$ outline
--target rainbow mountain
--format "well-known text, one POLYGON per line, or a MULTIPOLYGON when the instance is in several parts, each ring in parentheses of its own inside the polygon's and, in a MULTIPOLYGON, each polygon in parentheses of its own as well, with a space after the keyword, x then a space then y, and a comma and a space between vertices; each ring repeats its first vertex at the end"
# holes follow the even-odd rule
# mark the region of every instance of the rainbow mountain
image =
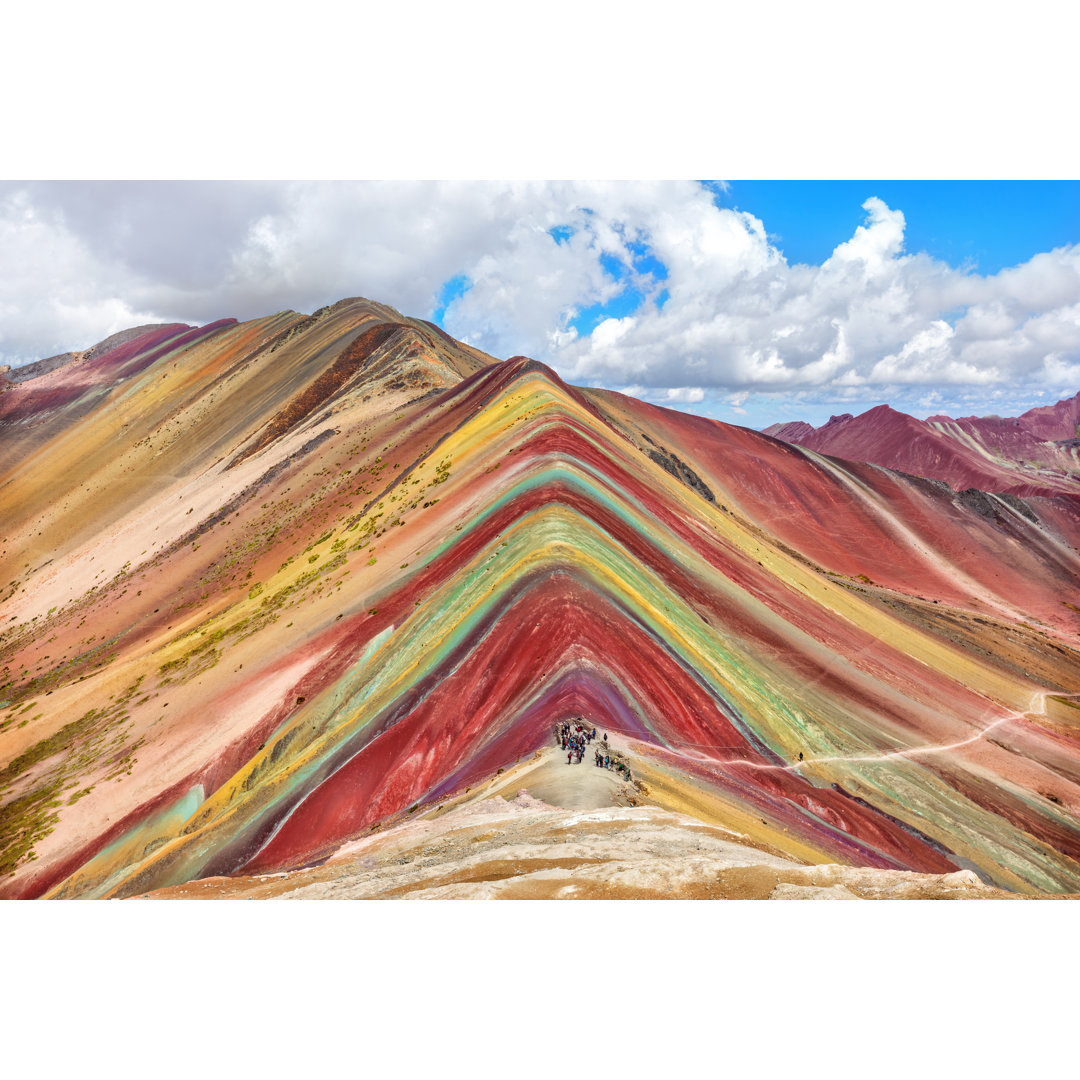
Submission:
MULTIPOLYGON (((306 316, 288 310, 255 321, 141 327, 4 377, 0 399, 0 651, 0 897, 129 897, 220 883, 323 873, 352 850, 373 866, 372 842, 399 829, 420 836, 496 805, 532 812, 547 846, 533 869, 550 896, 605 856, 569 852, 600 819, 562 809, 557 840, 540 789, 508 782, 552 761, 554 725, 580 716, 628 754, 633 779, 614 785, 607 828, 661 827, 710 836, 803 882, 899 875, 896 880, 963 880, 991 895, 1080 892, 1080 498, 1069 489, 1031 495, 953 489, 945 482, 827 456, 750 430, 653 406, 617 393, 569 386, 544 364, 519 356, 500 362, 382 304, 351 298, 306 316)), ((684 853, 662 887, 610 865, 601 895, 725 895, 722 873, 684 853)), ((496 864, 503 827, 486 831, 486 866, 496 864)), ((561 775, 596 779, 602 771, 560 763, 561 775)), ((455 882, 483 879, 475 865, 455 882)))

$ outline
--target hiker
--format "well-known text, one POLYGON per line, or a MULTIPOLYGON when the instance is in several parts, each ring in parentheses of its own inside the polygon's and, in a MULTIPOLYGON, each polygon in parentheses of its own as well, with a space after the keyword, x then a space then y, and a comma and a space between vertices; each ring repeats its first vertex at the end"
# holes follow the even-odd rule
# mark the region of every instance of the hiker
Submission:
POLYGON ((572 756, 572 752, 571 750, 568 754, 567 763, 570 764, 571 762, 572 756))
POLYGON ((608 737, 606 731, 603 735, 603 741, 605 745, 606 745, 608 741, 608 737))

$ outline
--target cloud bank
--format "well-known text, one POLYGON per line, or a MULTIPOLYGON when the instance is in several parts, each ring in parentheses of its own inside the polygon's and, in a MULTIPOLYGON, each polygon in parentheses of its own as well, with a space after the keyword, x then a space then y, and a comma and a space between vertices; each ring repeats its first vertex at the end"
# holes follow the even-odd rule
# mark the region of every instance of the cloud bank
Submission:
POLYGON ((346 295, 367 295, 419 317, 439 316, 447 331, 501 358, 521 352, 550 363, 571 381, 630 390, 657 402, 738 418, 755 399, 796 408, 818 402, 916 401, 931 411, 950 402, 994 403, 1080 390, 1080 244, 1038 253, 1022 264, 985 276, 906 249, 904 212, 867 192, 864 223, 819 266, 791 265, 768 235, 768 221, 719 205, 713 188, 696 182, 532 183, 343 182, 339 183, 59 183, 0 185, 0 363, 21 363, 90 344, 120 328, 151 321, 203 322, 229 315, 244 319, 289 307, 308 311, 346 295))

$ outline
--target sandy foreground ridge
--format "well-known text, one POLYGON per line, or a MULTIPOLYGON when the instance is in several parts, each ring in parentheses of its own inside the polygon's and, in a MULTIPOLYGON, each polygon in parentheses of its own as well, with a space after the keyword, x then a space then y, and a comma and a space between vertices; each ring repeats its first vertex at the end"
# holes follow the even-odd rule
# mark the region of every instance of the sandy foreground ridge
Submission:
POLYGON ((620 754, 629 762, 634 780, 627 784, 613 772, 594 766, 590 745, 581 764, 567 765, 564 751, 549 747, 426 813, 344 844, 319 866, 276 874, 200 880, 144 894, 143 899, 786 899, 805 900, 910 899, 1021 899, 1015 894, 987 886, 970 869, 939 875, 835 865, 804 865, 755 845, 752 837, 671 809, 674 798, 664 798, 662 770, 636 746, 629 750, 620 739, 620 754))

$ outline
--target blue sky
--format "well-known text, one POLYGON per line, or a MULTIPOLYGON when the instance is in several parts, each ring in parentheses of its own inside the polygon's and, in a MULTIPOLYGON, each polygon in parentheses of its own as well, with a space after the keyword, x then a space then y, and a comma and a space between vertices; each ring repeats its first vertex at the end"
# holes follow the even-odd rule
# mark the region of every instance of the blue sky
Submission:
POLYGON ((862 220, 861 203, 874 194, 892 207, 903 211, 906 219, 905 248, 910 254, 923 251, 956 267, 969 264, 985 275, 1025 261, 1036 253, 1080 241, 1080 183, 1069 181, 736 181, 718 195, 718 204, 755 214, 790 262, 821 264, 837 245, 850 237, 862 220))
MULTIPOLYGON (((620 319, 637 311, 649 298, 644 290, 635 283, 641 275, 647 275, 655 282, 664 282, 668 275, 667 269, 644 242, 632 242, 627 245, 629 259, 621 259, 609 254, 600 254, 599 261, 604 273, 614 281, 623 284, 621 291, 610 300, 589 305, 579 310, 567 323, 582 337, 589 336, 599 323, 609 318, 620 319)), ((662 289, 651 298, 661 308, 668 297, 666 290, 662 289)), ((554 228, 551 233, 557 237, 566 235, 567 226, 554 228)))

